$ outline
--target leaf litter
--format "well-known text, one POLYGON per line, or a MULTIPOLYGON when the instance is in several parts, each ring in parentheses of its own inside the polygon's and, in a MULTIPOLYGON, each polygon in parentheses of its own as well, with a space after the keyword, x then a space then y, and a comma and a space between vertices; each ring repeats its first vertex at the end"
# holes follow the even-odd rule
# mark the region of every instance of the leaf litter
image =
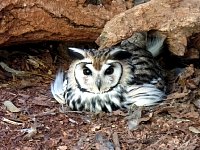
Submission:
MULTIPOLYGON (((128 112, 119 110, 111 113, 102 113, 97 115, 87 112, 75 112, 68 109, 70 108, 63 108, 64 112, 60 110, 60 105, 53 98, 50 92, 50 84, 55 73, 58 68, 54 63, 54 61, 47 51, 39 51, 37 55, 32 56, 26 53, 23 59, 16 57, 13 61, 13 57, 0 64, 6 66, 13 71, 22 71, 29 72, 29 75, 12 77, 12 72, 6 72, 6 69, 0 66, 1 73, 7 77, 2 81, 0 77, 0 100, 2 104, 6 101, 10 100, 9 105, 13 105, 16 107, 0 105, 0 116, 1 120, 0 127, 1 132, 0 134, 1 146, 7 149, 36 149, 34 148, 43 149, 113 149, 119 150, 132 149, 198 149, 200 141, 199 136, 200 127, 199 104, 200 93, 199 89, 200 77, 200 69, 194 67, 193 65, 180 69, 179 73, 174 76, 171 85, 169 94, 165 102, 160 105, 150 108, 135 108, 128 112)), ((68 62, 63 66, 69 66, 68 62)))

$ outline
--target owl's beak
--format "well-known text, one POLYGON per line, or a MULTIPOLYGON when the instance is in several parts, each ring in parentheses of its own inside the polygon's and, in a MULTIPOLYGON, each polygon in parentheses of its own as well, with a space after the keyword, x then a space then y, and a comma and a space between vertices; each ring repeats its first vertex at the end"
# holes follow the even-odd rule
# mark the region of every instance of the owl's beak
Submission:
POLYGON ((99 91, 100 91, 101 86, 102 84, 101 83, 101 79, 99 78, 98 77, 95 83, 99 91))

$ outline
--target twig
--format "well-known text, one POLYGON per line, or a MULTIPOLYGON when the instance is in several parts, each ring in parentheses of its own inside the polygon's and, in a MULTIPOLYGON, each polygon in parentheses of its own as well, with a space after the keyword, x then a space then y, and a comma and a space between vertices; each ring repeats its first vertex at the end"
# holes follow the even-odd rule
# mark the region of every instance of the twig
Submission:
POLYGON ((3 117, 2 118, 1 120, 4 122, 15 125, 23 125, 23 123, 14 121, 3 117))
POLYGON ((0 62, 0 66, 6 71, 11 73, 17 76, 27 75, 26 74, 26 72, 24 71, 18 71, 9 67, 8 65, 3 62, 0 62))
POLYGON ((66 111, 63 113, 73 113, 82 114, 86 112, 82 111, 66 111))
POLYGON ((52 77, 49 77, 49 76, 37 73, 30 72, 24 71, 19 71, 11 68, 6 64, 4 62, 0 62, 0 66, 6 71, 13 74, 14 76, 23 77, 28 77, 32 75, 42 76, 43 77, 52 79, 52 77))
POLYGON ((32 114, 31 117, 39 117, 51 115, 56 115, 55 109, 49 111, 36 114, 32 114))
POLYGON ((120 147, 120 145, 118 136, 117 132, 114 132, 113 135, 113 142, 115 146, 115 150, 121 150, 120 147))

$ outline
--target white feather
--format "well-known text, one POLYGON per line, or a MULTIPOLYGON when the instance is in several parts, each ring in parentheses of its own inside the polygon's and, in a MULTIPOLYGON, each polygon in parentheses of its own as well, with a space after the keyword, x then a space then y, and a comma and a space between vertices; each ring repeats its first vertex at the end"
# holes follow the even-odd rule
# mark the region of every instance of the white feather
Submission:
POLYGON ((56 76, 55 80, 51 85, 51 91, 56 101, 57 101, 61 104, 65 104, 66 102, 64 97, 64 93, 66 89, 65 87, 67 87, 64 85, 67 85, 67 80, 64 81, 64 73, 63 71, 59 71, 56 76))
POLYGON ((72 51, 80 54, 85 57, 85 51, 84 50, 79 48, 69 47, 68 49, 72 51))
POLYGON ((151 37, 153 38, 148 39, 147 44, 147 50, 152 53, 153 57, 155 57, 159 55, 162 51, 164 40, 165 42, 166 37, 162 36, 164 37, 158 36, 154 36, 156 37, 151 37))
POLYGON ((131 87, 126 91, 128 91, 127 96, 127 101, 125 101, 123 105, 127 107, 129 105, 134 104, 138 106, 150 106, 155 105, 164 100, 165 95, 161 90, 157 89, 154 85, 148 84, 144 84, 142 85, 136 85, 131 87))

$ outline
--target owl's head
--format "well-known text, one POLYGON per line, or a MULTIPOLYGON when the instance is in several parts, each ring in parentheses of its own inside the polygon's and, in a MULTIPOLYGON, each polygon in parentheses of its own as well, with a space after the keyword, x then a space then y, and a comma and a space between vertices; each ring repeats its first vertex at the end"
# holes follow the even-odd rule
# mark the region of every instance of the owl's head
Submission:
POLYGON ((118 48, 113 48, 101 50, 87 50, 76 48, 69 48, 70 52, 70 55, 73 56, 76 60, 71 66, 69 70, 69 71, 72 77, 73 76, 75 84, 83 91, 84 91, 97 94, 111 91, 114 88, 120 83, 124 75, 125 61, 122 60, 124 60, 130 57, 131 57, 131 53, 122 49, 118 48))

